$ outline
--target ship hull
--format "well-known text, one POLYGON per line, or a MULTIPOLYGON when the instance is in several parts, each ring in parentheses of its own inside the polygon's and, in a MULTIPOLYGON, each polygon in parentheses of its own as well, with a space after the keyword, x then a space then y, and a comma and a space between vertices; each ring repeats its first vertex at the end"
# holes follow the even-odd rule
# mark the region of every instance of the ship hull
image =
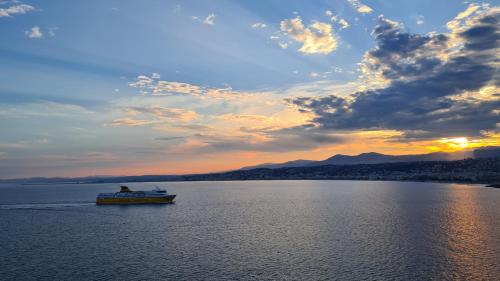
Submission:
POLYGON ((169 196, 159 197, 151 197, 129 198, 97 198, 96 200, 96 204, 99 205, 122 205, 145 204, 170 204, 174 203, 174 198, 177 196, 173 195, 167 195, 169 196))

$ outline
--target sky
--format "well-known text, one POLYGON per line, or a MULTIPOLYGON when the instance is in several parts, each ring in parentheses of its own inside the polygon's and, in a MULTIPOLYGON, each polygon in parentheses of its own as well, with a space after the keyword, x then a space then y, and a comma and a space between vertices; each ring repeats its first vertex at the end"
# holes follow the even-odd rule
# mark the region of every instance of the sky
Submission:
POLYGON ((62 1, 0 1, 0 178, 112 175, 174 174, 224 171, 255 164, 303 159, 320 160, 339 153, 351 155, 372 151, 389 154, 412 154, 459 150, 500 144, 500 101, 499 80, 500 1, 477 2, 444 0, 395 1, 367 0, 277 1, 62 1))

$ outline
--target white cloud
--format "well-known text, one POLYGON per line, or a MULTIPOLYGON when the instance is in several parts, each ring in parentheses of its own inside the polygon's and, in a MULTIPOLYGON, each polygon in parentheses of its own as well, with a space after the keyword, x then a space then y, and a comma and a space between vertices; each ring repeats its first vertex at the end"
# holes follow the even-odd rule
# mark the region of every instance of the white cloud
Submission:
POLYGON ((209 25, 214 25, 215 23, 215 19, 216 15, 212 13, 210 14, 204 19, 203 23, 209 25))
POLYGON ((287 49, 288 47, 288 43, 284 42, 280 42, 278 43, 281 48, 283 49, 287 49))
POLYGON ((139 89, 141 95, 162 96, 187 95, 203 98, 203 97, 218 99, 225 99, 240 98, 249 93, 243 92, 239 92, 233 91, 231 87, 228 86, 224 88, 212 88, 200 86, 182 82, 170 81, 166 81, 154 79, 145 75, 140 75, 132 82, 127 83, 131 87, 139 89))
POLYGON ((129 87, 139 88, 144 95, 149 94, 149 93, 154 96, 163 96, 177 94, 182 94, 199 95, 203 92, 200 86, 193 85, 186 83, 167 81, 158 80, 159 78, 155 73, 150 77, 143 75, 139 75, 136 80, 136 81, 128 83, 129 87))
POLYGON ((356 0, 347 0, 351 5, 354 8, 360 13, 365 14, 365 13, 369 13, 373 12, 373 9, 366 5, 361 2, 362 1, 356 0))
POLYGON ((337 15, 334 15, 332 11, 330 10, 326 10, 325 13, 325 15, 329 17, 331 21, 331 22, 338 23, 340 27, 340 29, 344 29, 349 27, 350 25, 345 19, 341 18, 337 15))
POLYGON ((341 29, 344 29, 349 27, 350 26, 349 23, 345 20, 344 19, 340 19, 338 22, 340 26, 341 29))
POLYGON ((198 95, 202 94, 202 88, 196 85, 191 85, 193 84, 186 83, 167 81, 158 81, 157 86, 157 87, 153 89, 152 95, 164 95, 170 93, 185 94, 198 95))
POLYGON ((15 14, 25 14, 29 12, 34 11, 35 9, 33 6, 25 4, 20 4, 18 5, 14 5, 9 7, 5 9, 4 8, 0 8, 0 17, 9 17, 15 14))
POLYGON ((415 17, 416 24, 419 25, 423 25, 425 23, 424 18, 424 16, 420 15, 419 15, 415 17))
POLYGON ((366 5, 361 5, 357 10, 359 11, 357 12, 364 13, 370 13, 374 10, 373 9, 366 5))
POLYGON ((325 10, 325 15, 329 17, 332 22, 337 22, 338 20, 338 16, 334 15, 332 11, 328 10, 326 12, 325 10))
POLYGON ((160 74, 155 72, 156 73, 152 73, 151 78, 154 79, 160 79, 161 75, 160 77, 160 74))
POLYGON ((252 26, 252 28, 265 28, 268 26, 264 23, 254 23, 252 26))
POLYGON ((191 16, 191 19, 195 21, 199 22, 203 24, 209 25, 213 25, 215 24, 215 20, 216 16, 214 13, 210 13, 206 18, 202 20, 197 16, 191 16))
POLYGON ((299 51, 304 53, 311 54, 319 53, 323 54, 327 54, 335 50, 337 46, 337 42, 334 37, 332 31, 332 26, 329 24, 316 21, 308 27, 305 27, 301 19, 298 15, 296 18, 283 20, 280 24, 281 31, 297 41, 303 43, 303 44, 299 51))
POLYGON ((29 30, 25 31, 25 34, 30 38, 34 39, 38 39, 43 37, 43 33, 41 31, 40 27, 36 26, 34 26, 29 30))

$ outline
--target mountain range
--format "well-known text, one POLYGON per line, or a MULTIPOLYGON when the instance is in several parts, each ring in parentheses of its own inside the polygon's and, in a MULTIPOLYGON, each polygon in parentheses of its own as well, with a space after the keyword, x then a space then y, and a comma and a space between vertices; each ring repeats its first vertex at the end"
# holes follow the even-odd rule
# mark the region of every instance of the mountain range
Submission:
POLYGON ((273 169, 289 167, 307 167, 329 165, 346 165, 369 164, 391 163, 406 162, 437 161, 449 161, 466 159, 471 158, 475 159, 480 158, 487 158, 500 157, 500 147, 493 146, 491 147, 486 147, 470 150, 465 150, 454 152, 439 152, 424 154, 398 155, 389 155, 373 152, 364 153, 352 156, 348 155, 338 154, 324 160, 317 161, 311 160, 297 160, 280 163, 268 163, 252 166, 243 167, 239 170, 250 170, 260 168, 266 168, 273 169))
POLYGON ((435 153, 412 155, 388 155, 371 152, 353 156, 338 154, 322 161, 304 160, 299 160, 275 164, 264 164, 226 172, 199 174, 171 175, 114 176, 94 176, 74 178, 35 178, 13 179, 0 179, 0 183, 33 184, 78 183, 113 183, 136 182, 187 181, 266 180, 297 180, 301 179, 316 180, 334 179, 353 180, 395 180, 428 181, 464 182, 473 183, 493 183, 498 184, 500 180, 500 147, 487 147, 478 149, 449 153, 435 153))

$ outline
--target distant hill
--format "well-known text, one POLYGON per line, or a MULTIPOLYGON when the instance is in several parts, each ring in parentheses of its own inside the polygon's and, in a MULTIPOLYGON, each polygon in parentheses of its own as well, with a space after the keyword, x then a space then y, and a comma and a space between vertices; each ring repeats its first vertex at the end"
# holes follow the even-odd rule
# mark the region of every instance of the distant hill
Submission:
POLYGON ((338 165, 330 165, 299 167, 288 167, 273 169, 265 168, 261 168, 250 170, 240 170, 229 172, 198 175, 188 175, 182 176, 182 181, 239 180, 386 180, 409 181, 431 181, 477 183, 500 183, 500 157, 496 158, 483 158, 447 161, 426 161, 370 164, 338 165))
POLYGON ((402 155, 398 156, 375 153, 364 153, 356 156, 336 155, 322 161, 299 160, 278 164, 266 164, 228 172, 200 174, 174 175, 113 176, 107 177, 55 178, 35 178, 0 180, 0 183, 31 184, 84 183, 114 183, 137 182, 186 181, 219 181, 242 180, 321 180, 395 180, 418 181, 435 181, 500 184, 500 147, 488 147, 460 153, 435 153, 416 155, 402 155), (452 160, 458 158, 464 160, 452 160))
POLYGON ((471 158, 473 152, 469 152, 449 153, 440 153, 442 152, 425 154, 407 155, 387 155, 373 152, 367 153, 363 153, 355 156, 351 156, 339 154, 322 161, 318 161, 313 165, 344 165, 367 164, 390 163, 405 162, 428 161, 443 161, 458 160, 462 159, 471 158))
POLYGON ((482 147, 484 148, 479 148, 473 151, 473 158, 485 158, 500 157, 500 147, 482 147))
POLYGON ((286 167, 273 169, 267 168, 259 168, 248 170, 241 170, 219 173, 200 174, 171 176, 143 176, 100 179, 95 182, 133 182, 156 181, 211 181, 254 180, 386 180, 409 181, 430 181, 476 183, 500 183, 500 157, 496 158, 484 158, 447 161, 427 161, 371 164, 339 165, 330 165, 299 167, 286 167))
POLYGON ((268 168, 272 169, 288 167, 304 167, 328 165, 347 165, 368 164, 391 163, 407 162, 430 161, 445 161, 460 160, 470 158, 483 158, 500 157, 500 147, 486 147, 478 149, 461 151, 449 153, 440 152, 424 154, 404 155, 388 155, 374 152, 364 153, 352 156, 348 155, 338 154, 324 160, 319 161, 307 160, 298 160, 281 163, 269 163, 241 168, 241 170, 246 170, 258 168, 268 168))
POLYGON ((241 168, 241 170, 249 170, 259 168, 271 168, 271 169, 287 167, 298 167, 307 166, 316 162, 318 161, 308 160, 294 160, 296 161, 291 161, 283 163, 273 164, 275 163, 267 163, 253 166, 249 166, 241 168))

